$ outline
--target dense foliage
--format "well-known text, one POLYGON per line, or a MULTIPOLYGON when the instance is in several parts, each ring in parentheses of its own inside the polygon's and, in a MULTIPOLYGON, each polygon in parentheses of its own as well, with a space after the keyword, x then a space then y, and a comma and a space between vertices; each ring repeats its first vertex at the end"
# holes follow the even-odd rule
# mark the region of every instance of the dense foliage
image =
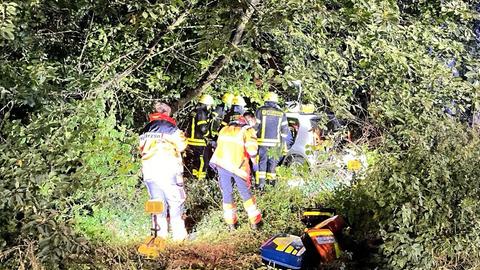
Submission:
MULTIPOLYGON (((238 1, 223 0, 211 1, 180 0, 172 1, 141 0, 121 1, 10 0, 0 2, 0 210, 0 262, 4 268, 72 267, 81 262, 85 265, 99 259, 84 260, 85 253, 106 256, 98 247, 134 239, 139 236, 133 229, 118 230, 120 226, 145 228, 144 216, 138 213, 146 196, 139 180, 135 133, 143 125, 152 100, 159 99, 178 105, 197 89, 219 96, 226 90, 244 94, 252 104, 259 104, 263 92, 273 88, 285 101, 297 99, 297 92, 287 85, 290 80, 301 79, 305 87, 304 101, 316 104, 319 111, 332 111, 346 120, 358 141, 377 148, 364 180, 329 197, 295 191, 283 202, 282 191, 268 193, 261 202, 271 231, 298 231, 300 224, 288 225, 302 206, 316 201, 336 205, 349 217, 358 239, 379 237, 384 242, 371 260, 384 268, 400 269, 473 268, 479 264, 478 208, 480 193, 478 185, 479 136, 470 129, 472 115, 477 110, 480 72, 478 7, 476 1, 460 0, 436 1, 290 0, 238 1), (218 77, 205 79, 210 71, 218 71, 218 77), (236 33, 242 39, 233 43, 236 33)), ((200 228, 217 228, 199 214, 210 216, 220 224, 215 185, 196 188, 193 183, 189 207, 200 228)), ((192 103, 188 103, 176 113, 180 121, 192 103)), ((254 252, 256 247, 247 245, 243 252, 254 252)), ((319 173, 320 183, 329 174, 319 173)), ((134 267, 148 267, 140 262, 134 267)))

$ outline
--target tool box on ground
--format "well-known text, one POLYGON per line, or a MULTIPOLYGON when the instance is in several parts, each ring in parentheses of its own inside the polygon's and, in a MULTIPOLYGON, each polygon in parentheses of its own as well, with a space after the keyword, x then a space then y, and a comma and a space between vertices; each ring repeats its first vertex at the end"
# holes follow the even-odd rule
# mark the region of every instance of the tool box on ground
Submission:
POLYGON ((301 238, 306 250, 304 264, 309 265, 318 265, 320 262, 327 263, 331 262, 340 257, 341 251, 336 235, 339 235, 346 224, 343 218, 337 215, 325 220, 319 224, 312 228, 307 228, 301 238))
POLYGON ((286 234, 279 234, 274 236, 268 240, 261 246, 260 250, 262 259, 264 263, 270 266, 283 268, 296 269, 301 269, 302 265, 303 257, 305 250, 304 246, 300 237, 292 235, 286 234))
MULTIPOLYGON (((267 265, 279 268, 283 268, 298 269, 318 266, 321 263, 329 263, 340 257, 341 251, 336 235, 340 235, 346 224, 345 220, 340 216, 336 215, 326 219, 314 226, 305 229, 304 233, 301 237, 285 234, 279 234, 272 237, 263 244, 260 249, 262 259, 267 265)), ((319 217, 319 214, 305 211, 304 216, 319 217)))

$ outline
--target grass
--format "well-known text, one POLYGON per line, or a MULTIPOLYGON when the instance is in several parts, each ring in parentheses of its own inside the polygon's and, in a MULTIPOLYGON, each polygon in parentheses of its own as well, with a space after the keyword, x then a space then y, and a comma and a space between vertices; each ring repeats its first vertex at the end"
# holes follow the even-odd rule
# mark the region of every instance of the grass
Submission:
POLYGON ((229 232, 223 218, 221 203, 221 193, 215 180, 186 180, 188 222, 192 227, 193 240, 180 244, 170 243, 160 257, 155 260, 148 260, 137 254, 136 249, 149 233, 150 219, 143 211, 143 202, 147 199, 146 192, 143 187, 137 187, 136 198, 130 203, 124 202, 120 203, 113 201, 93 210, 93 215, 77 217, 77 231, 82 233, 92 244, 92 252, 90 257, 82 258, 85 267, 94 262, 97 268, 114 269, 149 269, 153 266, 170 269, 196 269, 200 268, 239 269, 256 269, 264 267, 258 252, 262 243, 277 233, 289 233, 299 235, 303 232, 304 227, 300 220, 302 208, 312 206, 330 195, 332 189, 328 185, 333 179, 328 170, 309 172, 300 168, 295 171, 279 168, 279 181, 275 187, 270 187, 262 194, 256 193, 258 207, 262 212, 264 224, 261 230, 252 231, 238 194, 235 195, 238 208, 239 226, 235 232, 229 232), (295 187, 289 186, 289 181, 301 177, 303 185, 295 187))

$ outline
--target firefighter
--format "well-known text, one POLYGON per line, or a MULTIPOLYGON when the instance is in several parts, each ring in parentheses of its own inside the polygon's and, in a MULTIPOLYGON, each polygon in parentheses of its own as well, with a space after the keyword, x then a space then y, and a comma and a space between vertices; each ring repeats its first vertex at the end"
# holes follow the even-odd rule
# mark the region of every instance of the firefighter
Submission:
POLYGON ((235 95, 232 101, 232 106, 230 109, 226 114, 222 122, 222 127, 227 126, 230 122, 235 120, 242 116, 245 111, 245 107, 246 103, 242 96, 238 95, 235 95))
POLYGON ((191 174, 198 179, 204 179, 206 176, 206 166, 208 166, 208 161, 205 157, 206 152, 205 151, 208 139, 209 139, 209 111, 214 102, 213 98, 209 95, 202 95, 200 98, 195 110, 191 113, 191 121, 187 128, 187 135, 188 137, 187 142, 189 147, 188 156, 187 167, 191 170, 191 174))
POLYGON ((216 141, 218 134, 218 133, 222 127, 222 123, 224 118, 226 114, 229 110, 231 108, 234 97, 234 95, 230 93, 225 93, 222 98, 222 104, 218 105, 214 110, 212 113, 211 119, 210 130, 210 135, 213 141, 216 141))
POLYGON ((259 148, 258 153, 258 170, 256 173, 256 188, 262 190, 264 189, 266 180, 273 185, 276 180, 276 174, 275 169, 278 162, 278 158, 269 155, 269 150, 279 147, 284 149, 288 130, 288 122, 285 114, 278 105, 278 95, 272 92, 266 94, 264 99, 265 103, 262 107, 258 108, 255 115, 257 120, 257 135, 259 148))
MULTIPOLYGON (((222 98, 222 104, 218 105, 212 112, 210 116, 210 120, 209 129, 210 134, 208 142, 204 152, 204 160, 209 160, 213 154, 216 147, 216 143, 218 135, 218 133, 221 129, 223 120, 226 114, 231 107, 234 97, 234 95, 230 93, 225 93, 222 98)), ((209 166, 206 166, 207 176, 209 178, 214 178, 216 174, 209 166)))
POLYGON ((261 214, 256 205, 255 199, 252 195, 250 190, 251 184, 251 169, 256 170, 257 166, 256 162, 256 158, 258 146, 257 144, 255 130, 251 128, 244 117, 240 116, 225 127, 221 129, 218 136, 217 147, 210 162, 210 166, 218 171, 219 179, 219 184, 222 192, 223 204, 224 218, 230 229, 235 229, 238 220, 233 195, 233 181, 237 187, 243 202, 244 207, 247 213, 252 229, 257 229, 261 221, 261 214), (253 164, 252 169, 250 166, 250 160, 253 164))
POLYGON ((170 216, 170 226, 172 230, 173 240, 184 240, 187 236, 184 220, 182 218, 184 211, 185 192, 183 186, 183 165, 181 153, 187 147, 186 140, 184 133, 177 128, 175 120, 170 117, 171 110, 169 106, 163 103, 156 103, 155 108, 156 112, 149 115, 149 122, 143 130, 140 136, 140 148, 142 159, 142 171, 144 180, 151 200, 157 200, 162 202, 166 206, 162 213, 158 214, 152 215, 152 220, 155 230, 159 231, 159 236, 165 239, 168 235, 167 209, 170 216), (156 218, 157 225, 153 222, 156 218))

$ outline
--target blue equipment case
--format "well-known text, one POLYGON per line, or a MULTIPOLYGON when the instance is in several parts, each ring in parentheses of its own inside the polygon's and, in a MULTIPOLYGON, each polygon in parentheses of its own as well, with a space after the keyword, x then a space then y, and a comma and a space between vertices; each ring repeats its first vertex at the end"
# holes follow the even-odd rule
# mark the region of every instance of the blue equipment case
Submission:
POLYGON ((274 267, 278 266, 291 269, 301 269, 302 265, 305 248, 300 237, 292 235, 286 234, 277 234, 265 242, 260 248, 261 256, 265 263, 269 265, 274 267))

